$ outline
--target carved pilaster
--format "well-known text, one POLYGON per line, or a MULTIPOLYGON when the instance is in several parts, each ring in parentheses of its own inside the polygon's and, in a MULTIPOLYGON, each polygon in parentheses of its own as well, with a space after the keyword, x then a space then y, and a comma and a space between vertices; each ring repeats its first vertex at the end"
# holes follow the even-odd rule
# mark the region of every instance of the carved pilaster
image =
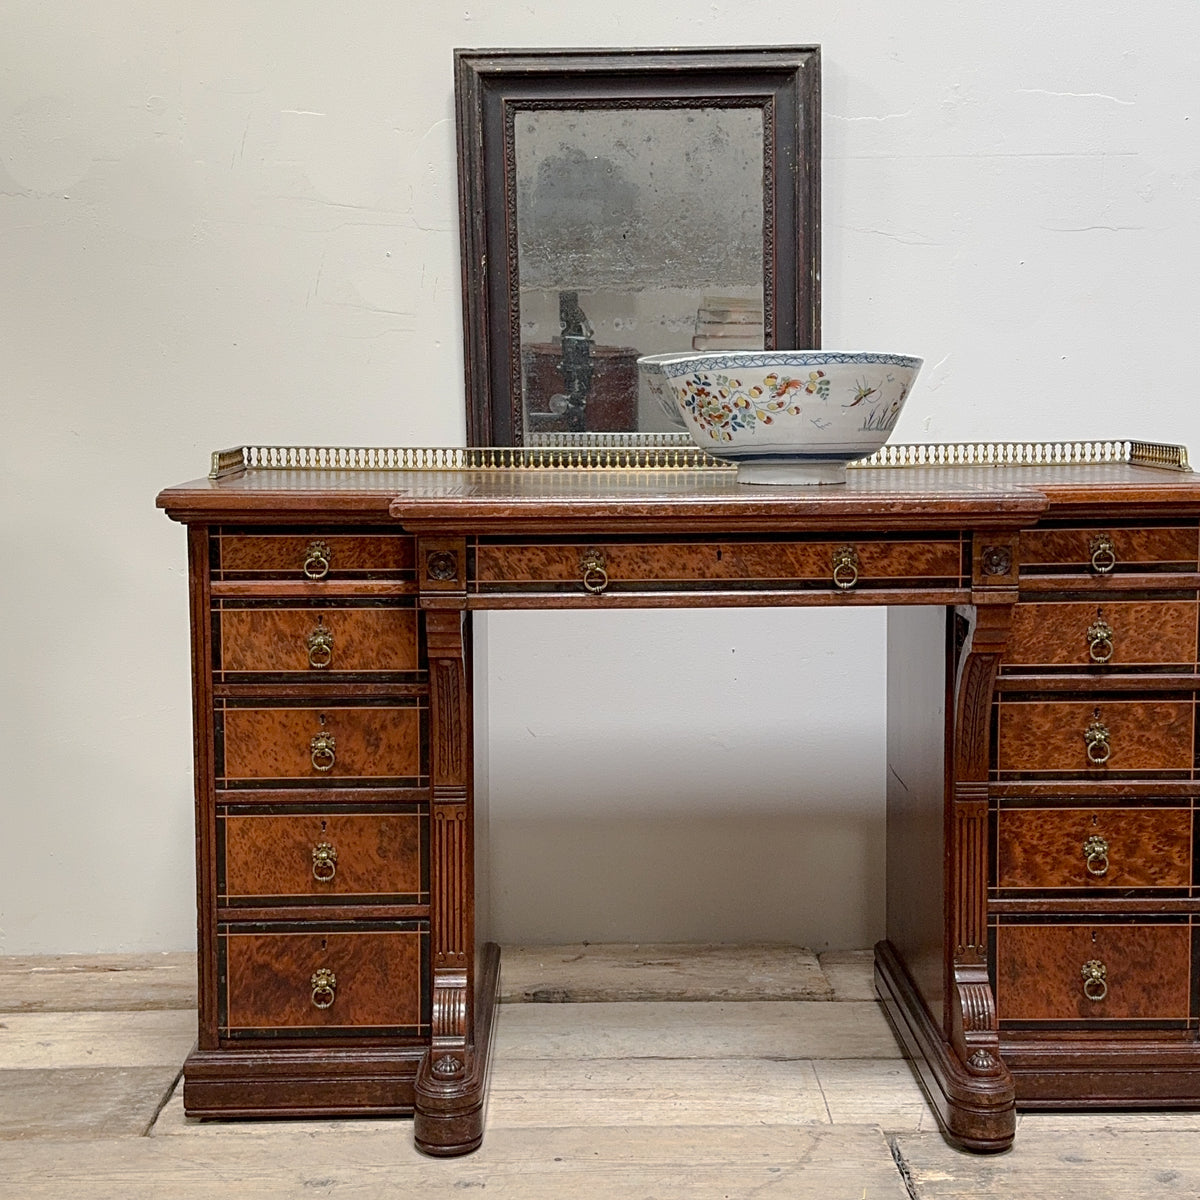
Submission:
MULTIPOLYGON (((951 1045, 967 1073, 1005 1078, 1009 1075, 1000 1058, 996 1008, 987 965, 988 799, 991 715, 995 679, 1008 639, 1016 593, 1004 586, 978 590, 975 610, 959 610, 968 625, 959 652, 956 676, 953 773, 948 826, 951 869, 948 889, 951 957, 948 1019, 951 1045)), ((1013 546, 976 546, 975 575, 1009 585, 1016 558, 1013 546)))
MULTIPOLYGON (((431 934, 433 962, 433 1071, 449 1079, 455 1057, 450 1051, 465 1049, 470 1039, 470 972, 473 955, 473 910, 472 807, 470 789, 470 702, 465 661, 464 612, 456 608, 441 608, 426 612, 426 648, 430 674, 431 820, 431 934)), ((452 553, 440 545, 426 557, 436 566, 436 555, 452 553)))

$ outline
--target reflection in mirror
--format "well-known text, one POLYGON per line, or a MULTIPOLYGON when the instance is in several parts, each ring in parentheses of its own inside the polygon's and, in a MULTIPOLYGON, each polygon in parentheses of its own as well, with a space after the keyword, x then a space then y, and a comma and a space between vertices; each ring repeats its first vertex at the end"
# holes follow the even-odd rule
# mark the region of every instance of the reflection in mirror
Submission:
POLYGON ((455 50, 455 84, 462 236, 467 437, 470 444, 509 446, 561 440, 672 438, 673 421, 648 394, 639 395, 637 355, 704 349, 819 346, 820 51, 811 46, 669 50, 455 50))
POLYGON ((530 110, 514 121, 523 421, 527 435, 564 432, 665 431, 675 427, 658 404, 638 390, 637 355, 677 350, 762 348, 763 344, 763 119, 761 107, 530 110))

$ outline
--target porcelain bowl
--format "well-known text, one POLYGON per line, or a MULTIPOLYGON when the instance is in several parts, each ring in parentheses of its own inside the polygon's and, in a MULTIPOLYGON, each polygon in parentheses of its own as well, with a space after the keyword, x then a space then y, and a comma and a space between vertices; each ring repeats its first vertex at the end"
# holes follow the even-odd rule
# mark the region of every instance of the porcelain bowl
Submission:
POLYGON ((785 350, 761 351, 683 352, 643 356, 637 360, 648 390, 677 422, 680 418, 696 444, 714 457, 737 462, 739 483, 817 484, 845 482, 846 463, 873 454, 890 436, 923 362, 920 358, 889 353, 785 350))

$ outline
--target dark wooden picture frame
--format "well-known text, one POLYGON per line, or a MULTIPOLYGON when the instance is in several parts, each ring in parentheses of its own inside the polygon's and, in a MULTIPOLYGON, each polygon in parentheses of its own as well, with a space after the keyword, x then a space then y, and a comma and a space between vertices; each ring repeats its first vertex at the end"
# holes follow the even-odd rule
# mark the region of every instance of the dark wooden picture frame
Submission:
MULTIPOLYGON (((469 445, 523 445, 526 440, 523 417, 518 265, 515 130, 516 114, 536 110, 754 108, 762 113, 763 345, 768 348, 819 348, 820 114, 820 50, 814 47, 669 50, 455 50, 455 74, 466 372, 467 438, 469 445)), ((672 347, 641 347, 643 354, 672 347)))

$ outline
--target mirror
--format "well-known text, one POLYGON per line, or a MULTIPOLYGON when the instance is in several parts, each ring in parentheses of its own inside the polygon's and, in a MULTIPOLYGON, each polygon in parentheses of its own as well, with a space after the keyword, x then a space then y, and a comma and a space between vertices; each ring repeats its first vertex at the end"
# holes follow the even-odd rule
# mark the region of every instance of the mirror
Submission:
POLYGON ((670 350, 819 346, 819 49, 774 50, 455 52, 469 444, 525 445, 617 434, 639 436, 677 430, 658 404, 639 390, 636 357, 670 350))

